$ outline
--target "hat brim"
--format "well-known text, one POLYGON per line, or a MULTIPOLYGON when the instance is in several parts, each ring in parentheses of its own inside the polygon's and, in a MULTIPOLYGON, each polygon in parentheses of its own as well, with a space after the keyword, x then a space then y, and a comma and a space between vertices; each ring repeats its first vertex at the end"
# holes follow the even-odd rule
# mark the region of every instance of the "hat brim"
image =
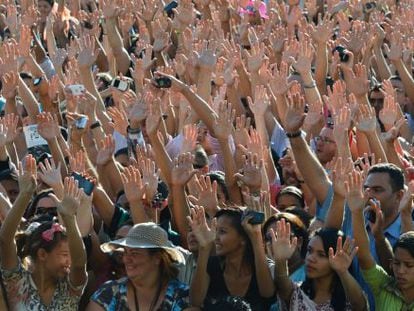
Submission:
POLYGON ((122 251, 126 247, 130 248, 145 249, 164 249, 169 253, 171 257, 176 263, 185 265, 185 257, 179 249, 175 247, 171 243, 171 246, 161 246, 153 244, 139 243, 131 243, 131 240, 128 240, 128 236, 117 240, 101 244, 100 248, 104 253, 108 253, 116 251, 122 251))

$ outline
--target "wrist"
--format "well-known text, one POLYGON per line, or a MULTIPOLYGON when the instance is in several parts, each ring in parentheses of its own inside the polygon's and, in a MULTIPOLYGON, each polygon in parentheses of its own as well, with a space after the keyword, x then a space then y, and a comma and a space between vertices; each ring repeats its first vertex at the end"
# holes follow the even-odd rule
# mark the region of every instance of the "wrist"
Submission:
POLYGON ((286 132, 286 136, 290 139, 296 138, 302 136, 302 130, 299 129, 299 130, 291 132, 286 132))

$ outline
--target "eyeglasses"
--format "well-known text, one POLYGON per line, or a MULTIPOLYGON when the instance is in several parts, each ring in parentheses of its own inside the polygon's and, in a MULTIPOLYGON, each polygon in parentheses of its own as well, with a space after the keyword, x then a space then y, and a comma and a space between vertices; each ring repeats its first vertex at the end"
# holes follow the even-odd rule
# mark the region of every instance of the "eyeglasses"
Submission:
POLYGON ((319 136, 317 136, 313 139, 315 139, 315 142, 320 142, 327 143, 331 144, 329 143, 334 143, 336 142, 332 140, 327 137, 319 136))

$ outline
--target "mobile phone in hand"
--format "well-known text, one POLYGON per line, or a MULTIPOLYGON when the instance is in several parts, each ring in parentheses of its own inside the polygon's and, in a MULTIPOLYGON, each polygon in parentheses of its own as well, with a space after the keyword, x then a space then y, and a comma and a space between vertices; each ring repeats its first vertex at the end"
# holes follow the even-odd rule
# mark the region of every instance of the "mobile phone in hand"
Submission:
POLYGON ((159 77, 154 79, 155 85, 158 88, 170 88, 172 83, 171 79, 166 77, 159 77))
POLYGON ((77 129, 85 129, 88 121, 88 118, 84 116, 81 117, 75 121, 75 125, 77 129))
POLYGON ((122 92, 126 92, 129 88, 129 84, 125 81, 118 78, 116 78, 112 81, 111 86, 117 89, 122 92))
POLYGON ((76 85, 69 85, 68 87, 71 92, 72 95, 74 96, 78 96, 82 95, 85 91, 85 89, 84 85, 78 84, 74 84, 76 85))
POLYGON ((254 225, 261 224, 264 222, 265 218, 265 216, 263 212, 260 212, 252 210, 248 210, 243 213, 242 220, 242 222, 245 218, 252 217, 249 221, 250 224, 254 225))
POLYGON ((71 175, 78 183, 79 188, 82 188, 86 195, 88 195, 88 196, 92 194, 94 188, 94 184, 90 181, 78 173, 74 172, 71 175))

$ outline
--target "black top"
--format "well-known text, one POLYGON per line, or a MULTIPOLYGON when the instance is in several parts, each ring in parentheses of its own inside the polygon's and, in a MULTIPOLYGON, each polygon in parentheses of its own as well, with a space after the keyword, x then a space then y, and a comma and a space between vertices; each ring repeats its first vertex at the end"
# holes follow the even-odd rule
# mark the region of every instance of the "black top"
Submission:
MULTIPOLYGON (((224 264, 220 257, 216 256, 210 256, 207 267, 207 272, 210 278, 210 282, 206 298, 204 302, 205 307, 209 306, 210 307, 214 306, 215 302, 218 300, 231 295, 226 285, 224 277, 224 264)), ((248 290, 245 296, 241 298, 250 304, 252 310, 259 311, 267 311, 274 302, 274 297, 268 298, 261 297, 258 286, 254 266, 252 268, 252 277, 249 285, 248 290)))

